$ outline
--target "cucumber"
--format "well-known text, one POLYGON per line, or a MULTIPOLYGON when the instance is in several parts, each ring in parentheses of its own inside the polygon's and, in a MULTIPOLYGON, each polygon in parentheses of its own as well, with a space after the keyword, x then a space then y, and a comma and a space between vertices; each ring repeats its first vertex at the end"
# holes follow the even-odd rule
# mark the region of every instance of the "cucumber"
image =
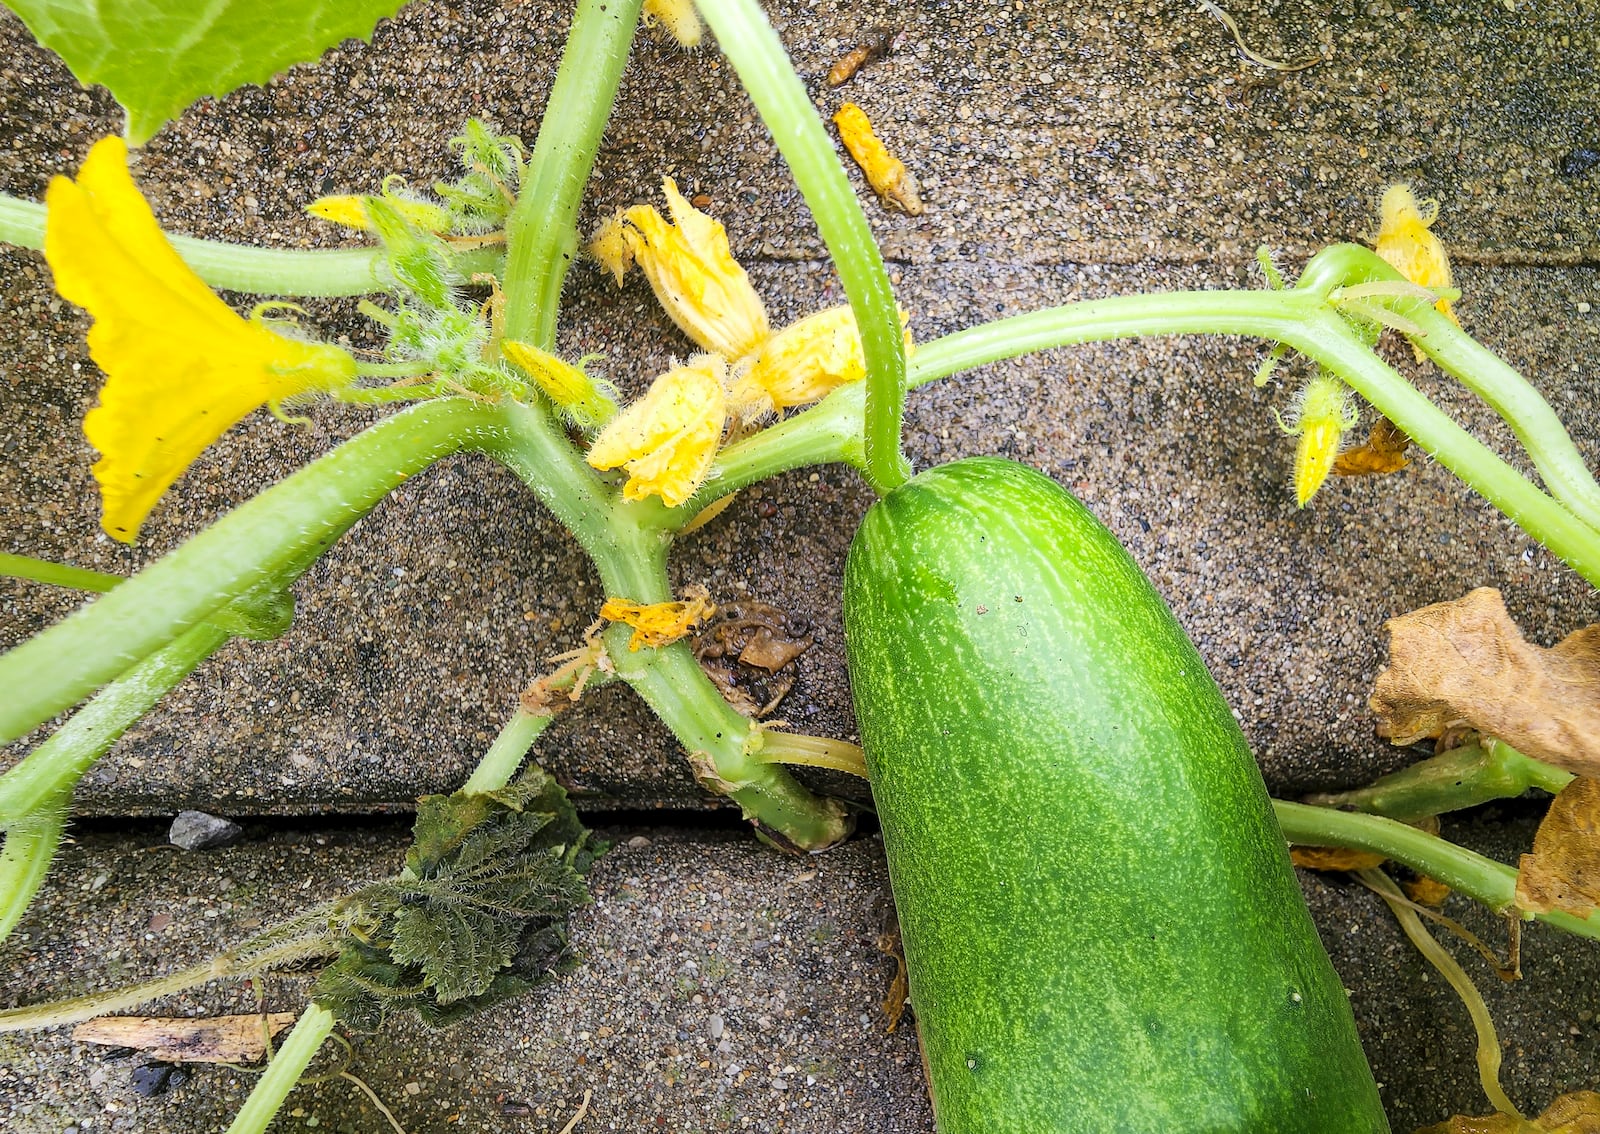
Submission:
POLYGON ((854 700, 883 833, 938 1129, 943 1134, 1053 1134, 1058 1131, 1359 1134, 1389 1130, 1342 987, 1307 912, 1260 774, 1222 695, 1164 602, 1114 536, 1053 480, 1013 462, 980 457, 925 471, 872 506, 852 544, 845 573, 844 618, 854 700))

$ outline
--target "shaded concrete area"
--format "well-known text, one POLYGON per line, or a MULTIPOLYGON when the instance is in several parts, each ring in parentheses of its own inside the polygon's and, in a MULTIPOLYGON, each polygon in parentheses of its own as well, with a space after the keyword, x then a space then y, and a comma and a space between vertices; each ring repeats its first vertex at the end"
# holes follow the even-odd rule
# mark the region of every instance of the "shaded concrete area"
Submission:
MULTIPOLYGON (((888 1035, 881 1003, 895 966, 875 945, 889 905, 880 843, 866 838, 816 860, 791 860, 765 851, 741 833, 629 828, 603 831, 617 844, 592 875, 595 903, 576 917, 572 942, 583 964, 555 983, 444 1033, 399 1020, 373 1036, 353 1036, 354 1068, 411 1131, 557 1131, 589 1089, 595 1096, 579 1131, 728 1130, 922 1134, 932 1129, 914 1038, 907 1025, 888 1035)), ((64 852, 60 877, 0 955, 8 971, 4 1006, 82 992, 200 962, 214 948, 394 867, 405 845, 404 828, 388 824, 362 829, 253 830, 247 842, 219 852, 186 853, 156 846, 163 833, 87 834, 64 852)), ((1308 900, 1352 1001, 1396 1131, 1484 1107, 1476 1086, 1472 1027, 1458 999, 1406 941, 1373 894, 1302 873, 1308 900)), ((197 1067, 188 1083, 155 1098, 140 1098, 131 1085, 139 1057, 73 1042, 66 1028, 26 1036, 0 1035, 0 1123, 20 1134, 109 1130, 191 1132, 220 1129, 238 1106, 252 1078, 223 1067, 197 1067)), ((1593 1086, 1597 1043, 1593 993, 1600 972, 1593 944, 1534 927, 1524 937, 1522 982, 1504 986, 1474 957, 1465 957, 1507 1044, 1504 1083, 1513 1100, 1536 1109, 1556 1093, 1593 1086)), ((373 1107, 346 1081, 335 1079, 298 1090, 279 1129, 365 1132, 384 1128, 373 1107)), ((1501 856, 1532 835, 1531 808, 1509 807, 1448 828, 1445 834, 1501 856)), ((156 1003, 155 1014, 194 1015, 253 1010, 249 986, 236 982, 156 1003)), ((307 979, 280 976, 266 982, 269 1009, 298 1010, 307 979)), ((1462 899, 1447 908, 1499 949, 1504 929, 1462 899)))
MULTIPOLYGON (((1381 186, 1400 178, 1441 199, 1468 328, 1530 376, 1568 423, 1591 466, 1598 457, 1600 171, 1561 176, 1562 158, 1600 142, 1593 109, 1600 34, 1577 5, 1479 0, 1252 0, 1229 5, 1253 48, 1281 59, 1331 51, 1321 66, 1283 75, 1241 62, 1221 26, 1196 4, 786 1, 769 5, 821 109, 857 100, 922 181, 929 213, 912 219, 866 205, 919 340, 1056 303, 1141 290, 1260 286, 1253 249, 1266 241, 1292 269, 1322 243, 1371 235, 1381 186), (884 24, 905 27, 907 46, 835 92, 820 81, 832 61, 884 24)), ((117 745, 81 786, 76 807, 96 816, 168 815, 186 805, 237 816, 324 816, 328 829, 269 830, 218 856, 151 850, 155 828, 89 835, 68 851, 29 921, 0 953, 7 1004, 194 962, 285 903, 308 902, 392 869, 405 843, 400 826, 350 830, 334 815, 405 809, 418 794, 457 786, 545 658, 574 646, 604 597, 589 565, 507 471, 461 457, 417 477, 360 523, 298 587, 299 619, 279 642, 231 644, 117 745)), ((1289 484, 1292 450, 1273 420, 1307 370, 1286 367, 1276 388, 1251 387, 1262 344, 1221 337, 1103 344, 996 365, 912 395, 906 445, 917 465, 996 452, 1039 466, 1082 496, 1130 548, 1174 608, 1234 707, 1277 794, 1360 783, 1409 759, 1373 737, 1364 700, 1383 657, 1383 619, 1482 585, 1499 586, 1530 639, 1546 645, 1596 617, 1593 590, 1430 461, 1382 481, 1337 481, 1298 511, 1289 484)), ((884 1035, 877 1005, 892 967, 874 949, 886 885, 876 843, 862 840, 813 863, 783 859, 706 820, 670 831, 619 830, 576 936, 587 963, 560 984, 440 1037, 406 1025, 355 1042, 360 1071, 411 1131, 560 1130, 587 1087, 596 1097, 579 1130, 927 1131, 931 1126, 912 1037, 884 1035)), ((333 246, 342 237, 300 212, 318 194, 374 189, 388 171, 421 185, 452 172, 445 138, 474 113, 532 141, 553 73, 569 4, 415 3, 375 35, 269 86, 200 105, 145 147, 136 174, 167 226, 192 235, 282 247, 333 246)), ((257 414, 199 461, 128 550, 101 536, 81 421, 98 388, 79 311, 55 297, 41 256, 7 249, 0 272, 0 548, 127 574, 372 420, 367 412, 320 405, 298 430, 257 414)), ((787 172, 714 48, 687 55, 643 34, 595 173, 584 221, 657 194, 661 174, 710 199, 779 325, 842 297, 787 172)), ((760 598, 810 619, 819 635, 780 714, 806 732, 853 737, 837 591, 846 544, 871 495, 850 470, 824 467, 763 483, 679 546, 674 576, 721 599, 760 598)), ((1466 1015, 1368 894, 1312 879, 1307 893, 1352 998, 1397 1131, 1481 1108, 1466 1015)), ((0 1042, 0 1113, 16 1131, 217 1129, 249 1087, 246 1076, 213 1068, 153 1101, 132 1094, 127 1057, 106 1059, 56 1033, 0 1042)), ((1531 930, 1515 987, 1472 967, 1501 1027, 1510 1095, 1535 1111, 1559 1091, 1600 1085, 1593 1035, 1600 961, 1591 945, 1531 930)), ((539 757, 589 809, 707 808, 672 739, 624 689, 604 689, 547 735, 539 757)), ((121 121, 104 91, 82 91, 0 11, 0 190, 32 198, 121 121)), ((636 276, 619 292, 590 264, 570 274, 560 346, 570 356, 603 351, 606 373, 630 394, 689 348, 636 276)), ((306 1088, 282 1129, 380 1130, 380 1118, 347 1082, 306 1088)), ((71 597, 0 579, 0 647, 12 645, 73 609, 71 597)), ((1523 468, 1489 410, 1397 349, 1387 355, 1451 413, 1523 468)), ((1532 838, 1530 810, 1514 806, 1475 816, 1465 834, 1506 862, 1532 838)), ((352 301, 307 301, 306 329, 360 348, 375 342, 352 301)), ((179 1014, 248 1008, 248 990, 230 987, 165 1005, 179 1014)), ((1494 943, 1500 927, 1457 902, 1450 910, 1494 943)), ((272 1004, 297 1006, 302 982, 272 981, 272 1004)))

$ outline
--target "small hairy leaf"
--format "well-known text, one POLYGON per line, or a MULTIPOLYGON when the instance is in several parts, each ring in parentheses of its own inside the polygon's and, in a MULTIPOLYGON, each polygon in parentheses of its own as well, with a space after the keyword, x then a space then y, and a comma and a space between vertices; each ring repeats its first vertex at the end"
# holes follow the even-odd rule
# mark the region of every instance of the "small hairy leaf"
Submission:
POLYGON ((532 986, 562 966, 567 956, 567 917, 588 898, 582 877, 601 848, 592 845, 561 787, 535 767, 499 793, 425 797, 420 803, 405 875, 370 886, 347 899, 348 908, 361 910, 337 961, 322 972, 314 999, 352 1029, 373 1030, 397 1008, 409 1009, 430 1026, 443 1026, 532 986))
POLYGON ((293 64, 312 61, 346 38, 368 38, 379 18, 392 16, 406 0, 211 0, 203 5, 192 0, 3 0, 21 18, 41 44, 58 54, 82 83, 105 85, 128 112, 127 138, 133 145, 143 144, 168 120, 203 96, 222 96, 245 84, 262 84, 293 64))

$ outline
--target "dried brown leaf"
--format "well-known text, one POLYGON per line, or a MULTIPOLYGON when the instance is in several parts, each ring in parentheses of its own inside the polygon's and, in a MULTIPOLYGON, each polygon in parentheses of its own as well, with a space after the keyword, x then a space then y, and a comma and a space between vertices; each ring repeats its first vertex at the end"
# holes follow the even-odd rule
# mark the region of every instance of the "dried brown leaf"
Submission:
POLYGON ((1554 799, 1535 836, 1532 853, 1521 856, 1515 899, 1521 909, 1541 913, 1559 910, 1584 919, 1600 904, 1600 781, 1580 776, 1569 783, 1554 799))
POLYGON ((1422 876, 1414 881, 1402 883, 1402 888, 1410 900, 1420 905, 1432 907, 1441 906, 1452 891, 1450 887, 1430 877, 1422 876))
POLYGON ((1524 754, 1582 775, 1600 773, 1600 626, 1584 627, 1547 650, 1528 643, 1507 613, 1498 590, 1480 587, 1459 600, 1432 605, 1388 621, 1391 664, 1379 674, 1370 703, 1379 718, 1378 731, 1396 744, 1409 744, 1464 724, 1506 742, 1524 754))
POLYGON ((1505 1113, 1480 1117, 1454 1116, 1442 1124, 1419 1129, 1415 1134, 1600 1134, 1600 1094, 1592 1091, 1579 1091, 1559 1096, 1532 1124, 1505 1113))
POLYGON ((78 1042, 137 1049, 148 1053, 155 1060, 167 1062, 254 1063, 264 1058, 266 1029, 275 1036, 295 1022, 297 1013, 286 1012, 266 1014, 245 1014, 206 1018, 104 1017, 88 1021, 74 1029, 73 1039, 78 1042))

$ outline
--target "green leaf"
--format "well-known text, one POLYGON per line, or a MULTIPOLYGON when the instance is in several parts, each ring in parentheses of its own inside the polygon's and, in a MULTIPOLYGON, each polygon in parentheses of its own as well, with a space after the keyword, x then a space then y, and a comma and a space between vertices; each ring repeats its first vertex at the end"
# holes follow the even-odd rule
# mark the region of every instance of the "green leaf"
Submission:
POLYGON ((58 54, 83 84, 104 84, 128 112, 127 138, 133 146, 145 143, 163 124, 202 96, 222 96, 245 84, 262 84, 293 64, 312 61, 346 38, 367 39, 379 18, 392 16, 406 0, 50 0, 3 0, 21 18, 40 43, 58 54))

